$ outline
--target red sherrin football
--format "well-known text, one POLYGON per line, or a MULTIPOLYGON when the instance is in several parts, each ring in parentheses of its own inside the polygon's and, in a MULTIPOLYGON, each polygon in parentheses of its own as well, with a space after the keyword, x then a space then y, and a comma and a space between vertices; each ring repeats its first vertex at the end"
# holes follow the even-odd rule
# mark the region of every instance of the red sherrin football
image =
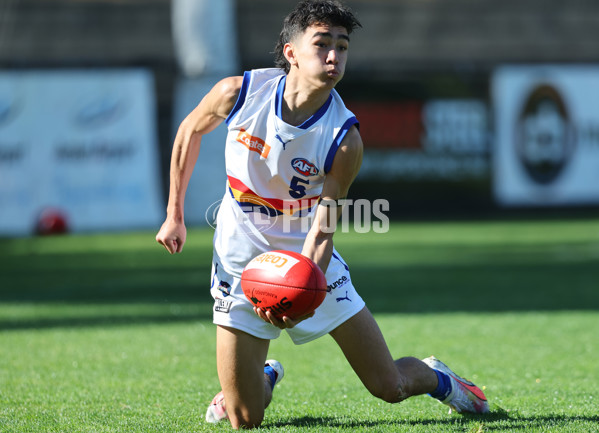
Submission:
POLYGON ((312 312, 324 301, 327 290, 327 282, 322 270, 310 259, 296 252, 279 250, 261 254, 250 261, 244 269, 241 279, 241 286, 244 293, 253 305, 265 311, 269 310, 278 318, 287 316, 293 319, 301 317, 312 312))

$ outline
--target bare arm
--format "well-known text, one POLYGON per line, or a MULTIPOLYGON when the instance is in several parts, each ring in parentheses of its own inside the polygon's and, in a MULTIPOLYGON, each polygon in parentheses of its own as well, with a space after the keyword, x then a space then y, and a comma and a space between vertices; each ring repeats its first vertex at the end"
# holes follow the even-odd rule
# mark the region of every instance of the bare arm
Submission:
POLYGON ((186 191, 195 165, 197 161, 200 149, 201 137, 215 129, 228 115, 233 108, 239 94, 243 77, 228 77, 217 83, 194 110, 184 119, 179 128, 173 146, 170 170, 170 185, 166 219, 156 237, 157 242, 161 244, 172 254, 181 251, 186 238, 186 229, 184 223, 184 203, 186 191))
MULTIPOLYGON (((362 161, 363 147, 362 141, 357 128, 352 127, 348 132, 336 154, 332 167, 326 177, 321 196, 321 202, 317 208, 315 218, 304 242, 302 254, 312 259, 325 273, 332 256, 333 248, 333 237, 337 222, 341 215, 342 207, 337 205, 337 201, 346 197, 350 186, 357 175, 362 161)), ((282 329, 287 328, 292 328, 302 321, 314 315, 313 311, 312 313, 294 320, 286 316, 280 319, 276 318, 270 311, 265 311, 255 307, 254 312, 264 320, 282 329)))
POLYGON ((341 215, 342 206, 338 205, 338 201, 345 198, 353 181, 357 175, 362 161, 363 149, 363 144, 357 129, 354 125, 348 132, 337 152, 330 170, 326 177, 321 196, 321 202, 317 208, 314 221, 304 243, 302 254, 310 258, 326 273, 333 251, 333 237, 337 222, 341 215))

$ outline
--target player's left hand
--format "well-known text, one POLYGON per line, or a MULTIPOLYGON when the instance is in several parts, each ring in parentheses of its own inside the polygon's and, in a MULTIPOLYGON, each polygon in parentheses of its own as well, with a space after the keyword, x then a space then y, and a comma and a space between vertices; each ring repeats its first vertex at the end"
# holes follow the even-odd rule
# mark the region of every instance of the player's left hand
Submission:
POLYGON ((265 311, 258 307, 254 307, 254 312, 261 318, 265 321, 281 329, 286 329, 293 328, 302 321, 314 316, 315 312, 312 312, 307 315, 301 317, 296 319, 292 319, 287 316, 284 316, 280 319, 276 317, 269 311, 265 311))

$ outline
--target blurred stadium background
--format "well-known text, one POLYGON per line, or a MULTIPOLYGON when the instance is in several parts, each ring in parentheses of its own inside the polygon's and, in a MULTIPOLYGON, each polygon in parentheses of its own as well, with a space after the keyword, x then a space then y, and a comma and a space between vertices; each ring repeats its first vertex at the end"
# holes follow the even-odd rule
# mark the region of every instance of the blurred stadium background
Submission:
MULTIPOLYGON (((347 0, 365 26, 354 35, 348 71, 338 89, 350 109, 357 113, 366 147, 363 169, 351 193, 355 198, 388 198, 394 218, 478 218, 538 215, 598 216, 599 200, 599 3, 591 1, 505 0, 347 0)), ((0 237, 24 236, 34 233, 42 217, 62 215, 72 232, 157 228, 163 219, 171 145, 177 125, 218 79, 252 68, 272 66, 272 50, 284 16, 296 2, 276 0, 1 0, 0 5, 0 237)), ((222 126, 205 140, 188 194, 186 216, 189 224, 204 225, 206 210, 223 195, 222 126)))

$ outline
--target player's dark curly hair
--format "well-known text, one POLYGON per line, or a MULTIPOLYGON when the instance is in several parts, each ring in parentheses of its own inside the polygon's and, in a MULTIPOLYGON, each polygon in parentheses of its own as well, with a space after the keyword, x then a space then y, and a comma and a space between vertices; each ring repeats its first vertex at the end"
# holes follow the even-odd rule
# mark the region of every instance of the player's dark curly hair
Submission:
POLYGON ((290 69, 290 65, 283 53, 283 49, 286 44, 303 32, 310 26, 316 24, 323 24, 344 27, 349 34, 355 29, 362 26, 351 10, 340 2, 335 0, 303 0, 298 3, 293 11, 288 14, 283 23, 283 27, 280 33, 278 41, 275 47, 275 66, 284 69, 287 74, 290 69))

